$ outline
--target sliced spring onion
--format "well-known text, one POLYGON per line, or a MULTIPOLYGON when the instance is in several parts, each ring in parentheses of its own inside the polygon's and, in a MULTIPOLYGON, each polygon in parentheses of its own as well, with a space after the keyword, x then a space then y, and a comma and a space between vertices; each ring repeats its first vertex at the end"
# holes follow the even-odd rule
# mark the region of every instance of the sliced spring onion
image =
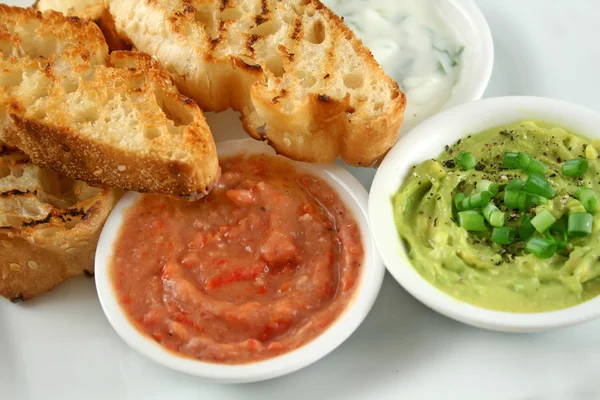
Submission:
POLYGON ((587 212, 592 212, 597 209, 598 203, 598 196, 594 190, 588 187, 582 186, 581 185, 575 194, 575 197, 580 200, 582 204, 587 212))
POLYGON ((536 230, 535 228, 531 223, 531 218, 529 215, 525 214, 526 215, 523 215, 521 220, 521 224, 518 229, 518 235, 521 240, 524 241, 528 239, 534 234, 536 230))
POLYGON ((461 151, 455 161, 459 168, 463 169, 464 170, 474 169, 476 166, 477 162, 474 156, 471 152, 467 152, 461 151))
POLYGON ((499 186, 497 183, 487 180, 482 180, 477 183, 477 191, 489 191, 492 197, 496 195, 499 191, 499 186))
POLYGON ((510 244, 514 241, 515 237, 515 232, 514 228, 506 227, 494 227, 492 232, 491 239, 494 243, 501 244, 510 244))
POLYGON ((550 211, 546 210, 542 210, 541 212, 536 215, 532 220, 531 218, 531 223, 535 228, 537 232, 543 233, 551 227, 557 220, 550 211))
POLYGON ((467 197, 464 193, 460 192, 455 195, 454 202, 456 209, 460 211, 461 209, 462 211, 462 201, 467 197))
POLYGON ((552 257, 555 253, 557 249, 557 246, 554 240, 538 236, 533 236, 525 243, 525 251, 536 256, 536 257, 544 259, 552 257))
POLYGON ((562 168, 562 172, 564 176, 575 177, 579 177, 583 175, 587 172, 589 165, 587 160, 583 158, 578 158, 567 161, 563 164, 562 168))
POLYGON ((520 169, 526 172, 531 161, 531 159, 527 154, 520 152, 519 152, 516 159, 516 168, 520 169))
POLYGON ((486 228, 483 216, 477 212, 472 210, 467 211, 462 211, 457 213, 458 222, 461 227, 468 231, 485 231, 486 228))
POLYGON ((563 225, 556 224, 549 228, 548 235, 554 240, 556 244, 558 249, 562 249, 566 247, 568 243, 567 232, 563 225))
POLYGON ((504 205, 509 208, 522 210, 526 208, 527 193, 515 190, 505 190, 504 195, 504 205))
POLYGON ((537 173, 543 175, 547 172, 547 166, 543 163, 533 158, 531 158, 529 163, 525 171, 530 174, 533 173, 537 173))
POLYGON ((588 213, 579 212, 577 213, 573 213, 569 215, 568 220, 567 232, 568 236, 577 236, 577 237, 590 235, 592 231, 593 218, 592 214, 588 213))
POLYGON ((509 169, 513 169, 517 168, 517 161, 518 153, 510 152, 505 152, 502 161, 502 168, 509 169))
POLYGON ((546 198, 551 198, 555 197, 556 193, 554 188, 546 178, 542 175, 535 173, 529 174, 529 175, 522 188, 523 191, 533 194, 542 196, 546 198))
POLYGON ((545 197, 528 193, 527 192, 526 201, 526 208, 529 208, 533 206, 542 205, 547 204, 548 199, 545 198, 545 197))
POLYGON ((505 186, 505 190, 521 190, 522 186, 523 188, 524 182, 520 179, 517 178, 512 180, 505 186))
POLYGON ((484 218, 494 227, 499 227, 504 226, 505 214, 498 209, 493 203, 488 203, 482 210, 484 218))
POLYGON ((461 202, 461 206, 463 210, 469 210, 477 208, 481 208, 490 202, 491 196, 489 192, 485 191, 481 192, 477 192, 466 198, 461 202))

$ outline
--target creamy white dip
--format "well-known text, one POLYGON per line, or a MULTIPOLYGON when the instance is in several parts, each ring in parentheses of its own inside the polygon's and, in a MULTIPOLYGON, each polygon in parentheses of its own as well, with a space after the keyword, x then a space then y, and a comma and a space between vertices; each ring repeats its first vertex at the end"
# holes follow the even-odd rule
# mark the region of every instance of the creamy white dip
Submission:
POLYGON ((407 96, 407 105, 403 127, 403 131, 440 110, 450 98, 460 73, 461 55, 464 48, 457 34, 446 20, 436 5, 437 0, 322 0, 325 5, 344 18, 345 22, 371 51, 374 57, 381 65, 386 73, 398 83, 407 96))

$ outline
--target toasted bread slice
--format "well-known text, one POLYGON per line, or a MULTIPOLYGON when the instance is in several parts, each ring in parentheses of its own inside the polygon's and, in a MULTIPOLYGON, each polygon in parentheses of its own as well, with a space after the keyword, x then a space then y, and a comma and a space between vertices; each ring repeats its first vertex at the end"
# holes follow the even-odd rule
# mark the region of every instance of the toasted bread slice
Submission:
POLYGON ((25 152, 35 164, 53 169, 67 176, 93 184, 143 192, 155 192, 173 195, 188 199, 196 199, 206 194, 218 176, 219 170, 214 141, 201 111, 193 101, 179 93, 170 76, 148 55, 124 51, 108 52, 103 36, 96 25, 52 11, 41 13, 32 10, 0 5, 0 140, 25 152))
POLYGON ((331 161, 340 156, 349 164, 367 166, 379 161, 396 141, 407 100, 396 83, 386 75, 363 44, 339 18, 317 0, 105 0, 115 20, 117 32, 127 38, 137 49, 154 55, 164 67, 172 73, 181 91, 195 100, 204 110, 221 111, 229 107, 241 112, 241 118, 245 129, 253 138, 267 140, 280 153, 297 160, 319 162, 331 161))
POLYGON ((40 11, 53 10, 58 11, 67 16, 76 17, 89 21, 94 21, 100 28, 106 40, 110 51, 119 50, 128 50, 132 47, 117 35, 112 17, 104 5, 104 0, 37 0, 33 6, 34 9, 40 11))
POLYGON ((88 273, 93 273, 95 248, 103 225, 119 195, 118 191, 92 187, 84 183, 62 176, 51 170, 34 165, 25 154, 17 150, 4 147, 0 143, 0 295, 15 301, 26 300, 49 290, 68 278, 88 273))

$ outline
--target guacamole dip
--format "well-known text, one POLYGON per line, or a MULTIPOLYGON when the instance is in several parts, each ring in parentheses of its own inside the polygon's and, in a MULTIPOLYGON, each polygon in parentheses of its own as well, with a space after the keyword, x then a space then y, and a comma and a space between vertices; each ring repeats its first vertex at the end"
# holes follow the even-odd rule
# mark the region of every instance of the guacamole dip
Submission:
POLYGON ((435 159, 426 161, 412 169, 393 199, 396 226, 412 264, 421 275, 438 288, 457 299, 486 308, 514 312, 540 312, 560 309, 581 303, 600 294, 600 244, 600 209, 579 194, 584 190, 596 200, 600 189, 600 163, 596 149, 599 144, 570 133, 561 128, 538 122, 525 121, 495 128, 469 136, 449 146, 435 159), (508 156, 524 154, 543 167, 540 180, 548 186, 541 196, 527 193, 527 206, 517 207, 508 199, 508 195, 522 192, 519 188, 535 174, 528 169, 506 168, 508 156), (486 206, 496 210, 498 220, 493 227, 486 209, 474 203, 466 214, 480 222, 467 228, 466 216, 460 214, 474 197, 483 183, 496 185, 486 206), (522 230, 530 220, 535 226, 532 233, 523 234, 522 230), (515 182, 521 185, 514 192, 512 187, 515 182), (468 155, 470 159, 464 164, 461 159, 468 155), (585 168, 577 169, 578 164, 585 164, 585 168))

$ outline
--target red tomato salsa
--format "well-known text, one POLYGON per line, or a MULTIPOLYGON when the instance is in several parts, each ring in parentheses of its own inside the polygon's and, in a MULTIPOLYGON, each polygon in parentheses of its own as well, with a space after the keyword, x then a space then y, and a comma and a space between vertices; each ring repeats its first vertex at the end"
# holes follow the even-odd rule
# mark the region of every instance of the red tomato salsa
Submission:
POLYGON ((234 364, 266 359, 298 348, 321 334, 345 309, 351 300, 362 269, 364 251, 357 222, 332 188, 322 179, 296 169, 289 161, 269 156, 233 156, 221 161, 222 177, 208 196, 196 202, 187 202, 156 195, 147 195, 129 209, 115 251, 111 275, 123 309, 140 331, 152 337, 163 346, 184 356, 204 361, 234 364))

